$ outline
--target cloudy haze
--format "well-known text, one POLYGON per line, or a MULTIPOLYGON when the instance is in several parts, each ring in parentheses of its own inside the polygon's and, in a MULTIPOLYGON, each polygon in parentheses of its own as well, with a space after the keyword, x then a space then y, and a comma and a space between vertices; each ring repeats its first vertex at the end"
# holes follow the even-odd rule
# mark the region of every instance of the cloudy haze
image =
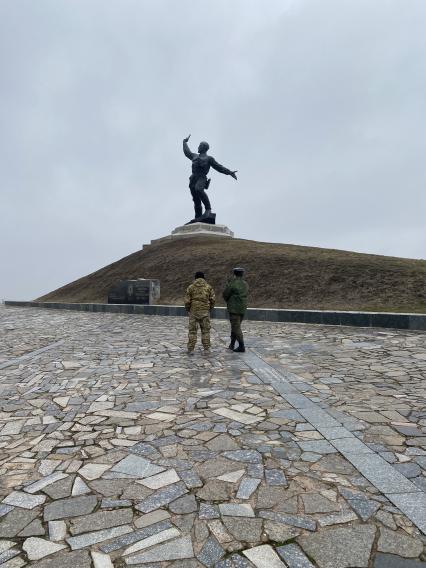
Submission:
POLYGON ((154 0, 0 0, 0 298, 31 299, 138 250, 143 243, 167 234, 192 216, 193 208, 187 184, 191 163, 182 155, 181 139, 191 132, 190 146, 195 150, 199 140, 207 139, 216 160, 238 171, 238 182, 214 172, 209 192, 218 223, 227 224, 238 237, 419 258, 426 258, 426 135, 426 0, 154 0))

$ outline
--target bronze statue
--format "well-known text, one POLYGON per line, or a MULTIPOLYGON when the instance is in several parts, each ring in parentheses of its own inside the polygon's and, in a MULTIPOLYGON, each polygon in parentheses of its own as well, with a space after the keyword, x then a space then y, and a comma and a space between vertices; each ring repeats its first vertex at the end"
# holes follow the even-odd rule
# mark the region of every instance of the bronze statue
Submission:
POLYGON ((210 167, 223 174, 232 176, 237 181, 236 171, 232 171, 218 163, 213 157, 208 155, 209 145, 207 142, 200 142, 198 149, 198 154, 191 151, 188 145, 188 141, 191 135, 183 140, 183 151, 187 158, 192 161, 192 174, 189 179, 189 186, 194 204, 195 219, 190 222, 200 221, 215 224, 215 215, 211 211, 211 206, 209 198, 205 192, 208 188, 211 180, 207 178, 210 167), (202 211, 202 203, 206 209, 203 215, 202 211))

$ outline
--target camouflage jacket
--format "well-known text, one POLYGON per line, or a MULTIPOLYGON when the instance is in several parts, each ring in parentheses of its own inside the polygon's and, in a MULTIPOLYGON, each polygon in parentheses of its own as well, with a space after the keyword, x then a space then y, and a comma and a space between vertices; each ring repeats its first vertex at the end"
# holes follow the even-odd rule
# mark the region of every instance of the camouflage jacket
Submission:
POLYGON ((215 294, 213 288, 202 278, 198 278, 187 288, 184 301, 186 310, 195 315, 207 315, 214 306, 215 304, 215 294))

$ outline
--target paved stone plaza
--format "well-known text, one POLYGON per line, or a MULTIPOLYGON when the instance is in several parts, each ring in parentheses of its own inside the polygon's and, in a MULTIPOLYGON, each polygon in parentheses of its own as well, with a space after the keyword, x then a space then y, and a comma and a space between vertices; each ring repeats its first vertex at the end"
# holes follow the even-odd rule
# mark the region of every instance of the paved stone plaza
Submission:
POLYGON ((215 320, 212 332, 213 350, 209 356, 186 354, 186 319, 0 307, 0 568, 19 568, 26 565, 42 568, 206 567, 309 568, 426 568, 426 333, 292 324, 245 323, 248 353, 237 355, 226 350, 228 324, 215 320))

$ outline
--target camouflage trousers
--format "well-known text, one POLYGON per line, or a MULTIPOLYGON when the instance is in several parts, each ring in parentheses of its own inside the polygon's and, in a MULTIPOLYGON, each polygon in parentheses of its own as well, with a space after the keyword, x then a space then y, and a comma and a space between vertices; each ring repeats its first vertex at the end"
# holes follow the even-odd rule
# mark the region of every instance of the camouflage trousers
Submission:
POLYGON ((199 325, 201 332, 201 341, 204 349, 210 349, 210 331, 211 327, 209 314, 201 313, 203 314, 197 314, 189 313, 188 340, 188 350, 193 350, 197 341, 197 330, 199 325))
POLYGON ((242 320, 244 319, 244 316, 239 314, 230 313, 229 316, 231 327, 231 340, 237 340, 240 344, 244 341, 242 332, 241 327, 242 320))

